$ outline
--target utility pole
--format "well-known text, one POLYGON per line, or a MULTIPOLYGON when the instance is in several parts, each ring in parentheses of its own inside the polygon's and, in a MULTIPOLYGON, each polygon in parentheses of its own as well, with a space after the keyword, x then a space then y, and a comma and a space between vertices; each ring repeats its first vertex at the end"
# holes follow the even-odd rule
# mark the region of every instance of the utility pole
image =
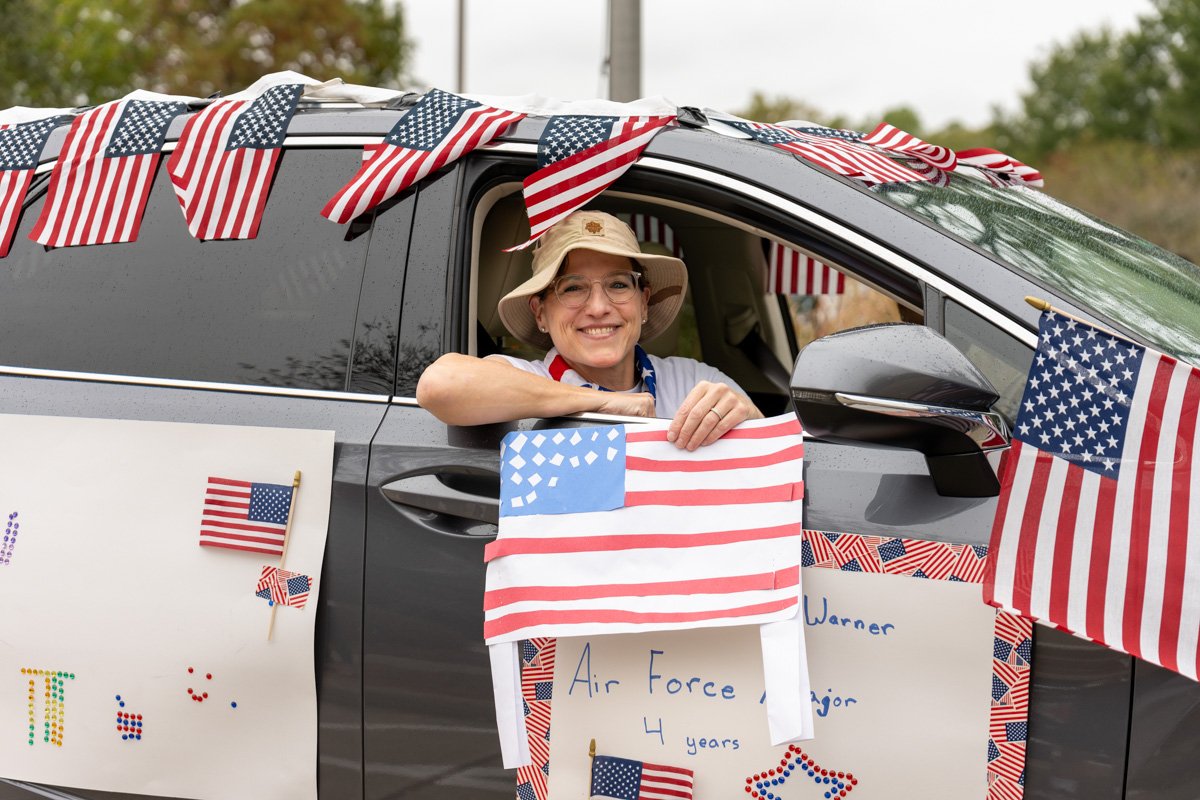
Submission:
POLYGON ((466 46, 466 25, 465 21, 466 11, 466 0, 458 0, 457 7, 457 59, 456 92, 462 95, 466 90, 465 52, 466 46))
POLYGON ((641 98, 641 0, 609 0, 609 34, 608 51, 609 99, 623 103, 641 98))

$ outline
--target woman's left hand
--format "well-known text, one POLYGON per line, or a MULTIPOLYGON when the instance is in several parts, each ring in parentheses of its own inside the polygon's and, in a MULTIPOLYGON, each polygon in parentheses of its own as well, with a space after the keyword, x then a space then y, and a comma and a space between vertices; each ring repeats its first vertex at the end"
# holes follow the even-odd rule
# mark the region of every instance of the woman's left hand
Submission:
POLYGON ((761 418, 762 414, 750 400, 727 384, 701 381, 693 389, 679 408, 668 429, 667 440, 681 449, 692 451, 713 443, 735 426, 748 419, 761 418))

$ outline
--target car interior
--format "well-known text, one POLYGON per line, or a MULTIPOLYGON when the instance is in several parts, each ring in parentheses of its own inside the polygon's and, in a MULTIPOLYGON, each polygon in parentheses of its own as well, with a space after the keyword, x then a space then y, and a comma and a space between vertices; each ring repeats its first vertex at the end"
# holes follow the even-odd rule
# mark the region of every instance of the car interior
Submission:
MULTIPOLYGON (((713 365, 734 379, 766 415, 781 414, 789 408, 788 384, 792 365, 800 348, 812 340, 848 328, 883 322, 922 322, 922 314, 862 282, 836 264, 828 264, 847 276, 841 294, 783 295, 772 293, 768 284, 768 250, 774 239, 751 225, 702 208, 645 196, 608 191, 587 207, 611 213, 635 225, 643 251, 682 257, 688 269, 689 285, 684 307, 672 327, 654 340, 642 343, 649 352, 661 356, 687 356, 713 365)), ((529 276, 532 250, 504 252, 528 237, 529 227, 519 183, 506 183, 494 187, 479 199, 473 218, 470 315, 477 320, 470 352, 480 357, 499 352, 534 360, 544 355, 509 337, 497 312, 498 300, 529 276)))

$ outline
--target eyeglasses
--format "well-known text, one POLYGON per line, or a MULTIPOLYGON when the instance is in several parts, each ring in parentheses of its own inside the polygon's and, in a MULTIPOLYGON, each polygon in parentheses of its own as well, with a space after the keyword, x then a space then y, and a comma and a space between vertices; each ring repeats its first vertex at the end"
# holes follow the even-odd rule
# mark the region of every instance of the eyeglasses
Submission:
POLYGON ((555 294, 561 304, 571 309, 583 307, 590 300, 593 284, 600 284, 610 301, 615 304, 626 304, 638 294, 640 275, 631 271, 612 272, 598 280, 587 278, 581 275, 565 275, 557 277, 552 283, 555 294))

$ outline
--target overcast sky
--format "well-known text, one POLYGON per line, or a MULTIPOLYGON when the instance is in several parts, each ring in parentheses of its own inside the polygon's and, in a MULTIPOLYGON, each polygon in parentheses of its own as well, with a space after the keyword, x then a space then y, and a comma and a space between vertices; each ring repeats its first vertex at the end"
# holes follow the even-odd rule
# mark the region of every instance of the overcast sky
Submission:
MULTIPOLYGON (((824 112, 859 119, 905 103, 916 109, 926 127, 937 128, 954 119, 974 126, 988 122, 993 105, 1016 108, 1018 96, 1028 85, 1028 63, 1046 55, 1053 43, 1067 41, 1078 31, 1108 26, 1125 31, 1152 9, 1150 0, 1007 0, 987 3, 964 0, 643 0, 643 95, 664 95, 680 105, 706 106, 731 111, 744 107, 754 90, 802 99, 824 112)), ((604 96, 607 88, 601 73, 606 38, 607 0, 467 0, 467 92, 484 94, 542 94, 569 100, 604 96)), ((416 42, 411 74, 420 84, 456 89, 456 0, 404 0, 408 34, 416 42)))

